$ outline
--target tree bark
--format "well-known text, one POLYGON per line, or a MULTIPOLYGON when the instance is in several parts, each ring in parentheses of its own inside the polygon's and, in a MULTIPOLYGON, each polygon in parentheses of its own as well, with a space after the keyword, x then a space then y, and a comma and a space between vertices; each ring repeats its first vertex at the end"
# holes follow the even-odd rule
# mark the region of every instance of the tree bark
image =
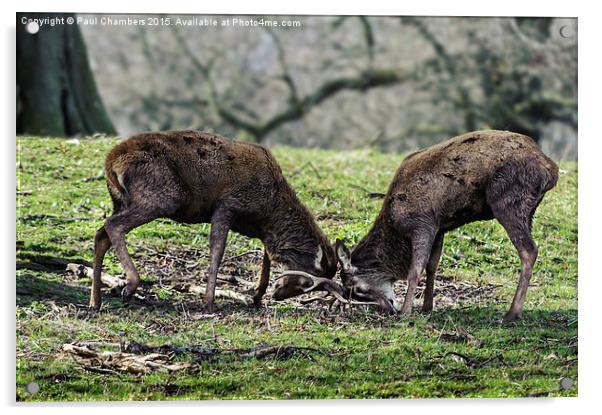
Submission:
MULTIPOLYGON (((17 74, 17 134, 61 136, 87 135, 97 133, 117 134, 100 97, 90 68, 85 44, 79 28, 76 24, 42 25, 38 33, 29 34, 20 20, 24 14, 17 13, 17 46, 16 50, 17 74)), ((48 14, 26 13, 27 18, 45 18, 48 14)), ((56 17, 76 17, 72 14, 55 14, 56 17)))

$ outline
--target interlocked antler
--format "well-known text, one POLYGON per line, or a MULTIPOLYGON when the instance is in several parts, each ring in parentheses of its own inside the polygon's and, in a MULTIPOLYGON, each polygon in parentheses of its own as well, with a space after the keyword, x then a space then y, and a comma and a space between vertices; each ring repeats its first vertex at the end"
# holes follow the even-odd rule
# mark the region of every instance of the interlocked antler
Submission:
POLYGON ((375 302, 360 302, 345 298, 346 289, 340 284, 330 279, 318 277, 303 271, 291 270, 287 270, 276 280, 274 293, 272 295, 275 300, 280 300, 316 291, 326 291, 336 299, 342 303, 352 305, 379 305, 375 302))

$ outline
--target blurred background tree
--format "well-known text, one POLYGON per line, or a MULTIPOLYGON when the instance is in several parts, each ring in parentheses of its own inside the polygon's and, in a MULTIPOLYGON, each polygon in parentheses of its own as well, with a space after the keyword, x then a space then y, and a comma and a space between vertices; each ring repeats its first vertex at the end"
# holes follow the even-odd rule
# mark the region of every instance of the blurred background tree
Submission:
MULTIPOLYGON (((78 26, 72 25, 41 26, 39 32, 33 34, 26 31, 25 25, 20 24, 22 14, 18 13, 16 58, 17 64, 17 134, 64 136, 82 135, 100 133, 117 134, 110 120, 97 91, 95 82, 89 66, 85 44, 78 26)), ((44 18, 47 14, 37 13, 27 13, 28 18, 44 18)), ((74 17, 74 14, 55 14, 60 18, 74 17)))
MULTIPOLYGON (((556 158, 576 158, 577 138, 577 20, 568 18, 466 18, 350 16, 265 16, 270 20, 299 21, 298 27, 191 27, 175 25, 176 16, 171 16, 171 26, 80 26, 88 47, 91 67, 112 120, 122 135, 151 130, 195 128, 262 143, 342 149, 364 147, 403 152, 430 145, 467 130, 494 128, 523 132, 537 140, 545 152, 556 158)), ((261 16, 212 16, 217 20, 238 18, 259 20, 261 16)))
MULTIPOLYGON (((459 114, 463 114, 463 123, 459 131, 450 130, 449 134, 484 128, 509 130, 527 135, 538 141, 546 134, 546 127, 553 122, 564 124, 577 132, 576 78, 564 76, 552 69, 570 69, 574 75, 576 69, 559 64, 556 56, 563 52, 554 47, 547 47, 545 43, 550 37, 551 18, 519 18, 502 20, 501 27, 506 29, 515 45, 510 52, 492 42, 489 35, 469 29, 465 34, 473 48, 463 58, 451 57, 444 44, 433 34, 425 20, 420 18, 403 18, 402 22, 416 28, 418 32, 431 46, 438 58, 435 67, 439 77, 437 86, 433 88, 435 99, 449 101, 459 114), (522 30, 523 25, 530 34, 528 38, 522 30), (475 87, 468 87, 474 83, 475 87)), ((568 52, 577 52, 569 45, 568 52)))

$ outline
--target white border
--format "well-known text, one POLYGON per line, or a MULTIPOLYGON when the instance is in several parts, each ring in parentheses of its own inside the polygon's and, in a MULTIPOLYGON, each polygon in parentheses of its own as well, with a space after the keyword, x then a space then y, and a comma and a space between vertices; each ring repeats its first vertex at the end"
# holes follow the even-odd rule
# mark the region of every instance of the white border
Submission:
POLYGON ((498 413, 506 415, 510 412, 525 410, 550 413, 586 413, 601 403, 600 380, 600 312, 597 308, 602 291, 595 260, 599 250, 596 236, 601 234, 599 215, 600 205, 598 171, 602 137, 596 124, 600 109, 600 57, 601 22, 593 2, 558 1, 534 2, 507 0, 503 2, 465 1, 423 1, 407 3, 379 0, 363 2, 305 0, 297 2, 269 1, 233 1, 205 2, 174 0, 167 1, 150 0, 131 5, 119 0, 104 0, 100 2, 23 0, 12 5, 2 1, 3 57, 0 69, 6 94, 0 102, 4 136, 0 138, 3 147, 2 186, 3 231, 0 263, 6 271, 2 277, 3 284, 2 327, 5 340, 1 342, 4 372, 0 379, 4 398, 2 402, 9 412, 40 414, 105 414, 105 405, 82 405, 15 406, 14 274, 15 186, 14 172, 15 92, 15 11, 145 13, 240 14, 360 14, 494 16, 575 16, 579 18, 579 224, 579 354, 579 399, 530 399, 355 401, 203 402, 146 403, 133 405, 125 403, 109 404, 111 413, 123 413, 142 410, 149 414, 164 412, 169 407, 177 407, 178 413, 252 413, 305 414, 309 411, 363 413, 371 409, 389 412, 415 411, 438 412, 447 414, 498 413))

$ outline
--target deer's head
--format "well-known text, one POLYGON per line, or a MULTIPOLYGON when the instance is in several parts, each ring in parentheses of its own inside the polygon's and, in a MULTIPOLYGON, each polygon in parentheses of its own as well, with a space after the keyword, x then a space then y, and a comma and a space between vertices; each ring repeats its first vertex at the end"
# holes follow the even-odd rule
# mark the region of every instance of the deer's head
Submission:
POLYGON ((272 296, 276 301, 316 291, 326 291, 342 303, 351 304, 375 305, 385 312, 393 313, 397 310, 393 288, 393 279, 380 273, 360 272, 360 268, 353 265, 351 253, 339 239, 336 244, 336 257, 341 266, 341 276, 342 284, 327 278, 318 277, 307 272, 291 270, 285 271, 275 284, 275 289, 272 296))
POLYGON ((366 264, 354 262, 353 252, 348 249, 341 240, 337 240, 335 247, 337 259, 341 267, 340 276, 343 283, 344 290, 347 296, 359 302, 370 303, 375 303, 382 311, 390 313, 395 313, 397 308, 393 286, 394 278, 377 267, 373 267, 366 264))

